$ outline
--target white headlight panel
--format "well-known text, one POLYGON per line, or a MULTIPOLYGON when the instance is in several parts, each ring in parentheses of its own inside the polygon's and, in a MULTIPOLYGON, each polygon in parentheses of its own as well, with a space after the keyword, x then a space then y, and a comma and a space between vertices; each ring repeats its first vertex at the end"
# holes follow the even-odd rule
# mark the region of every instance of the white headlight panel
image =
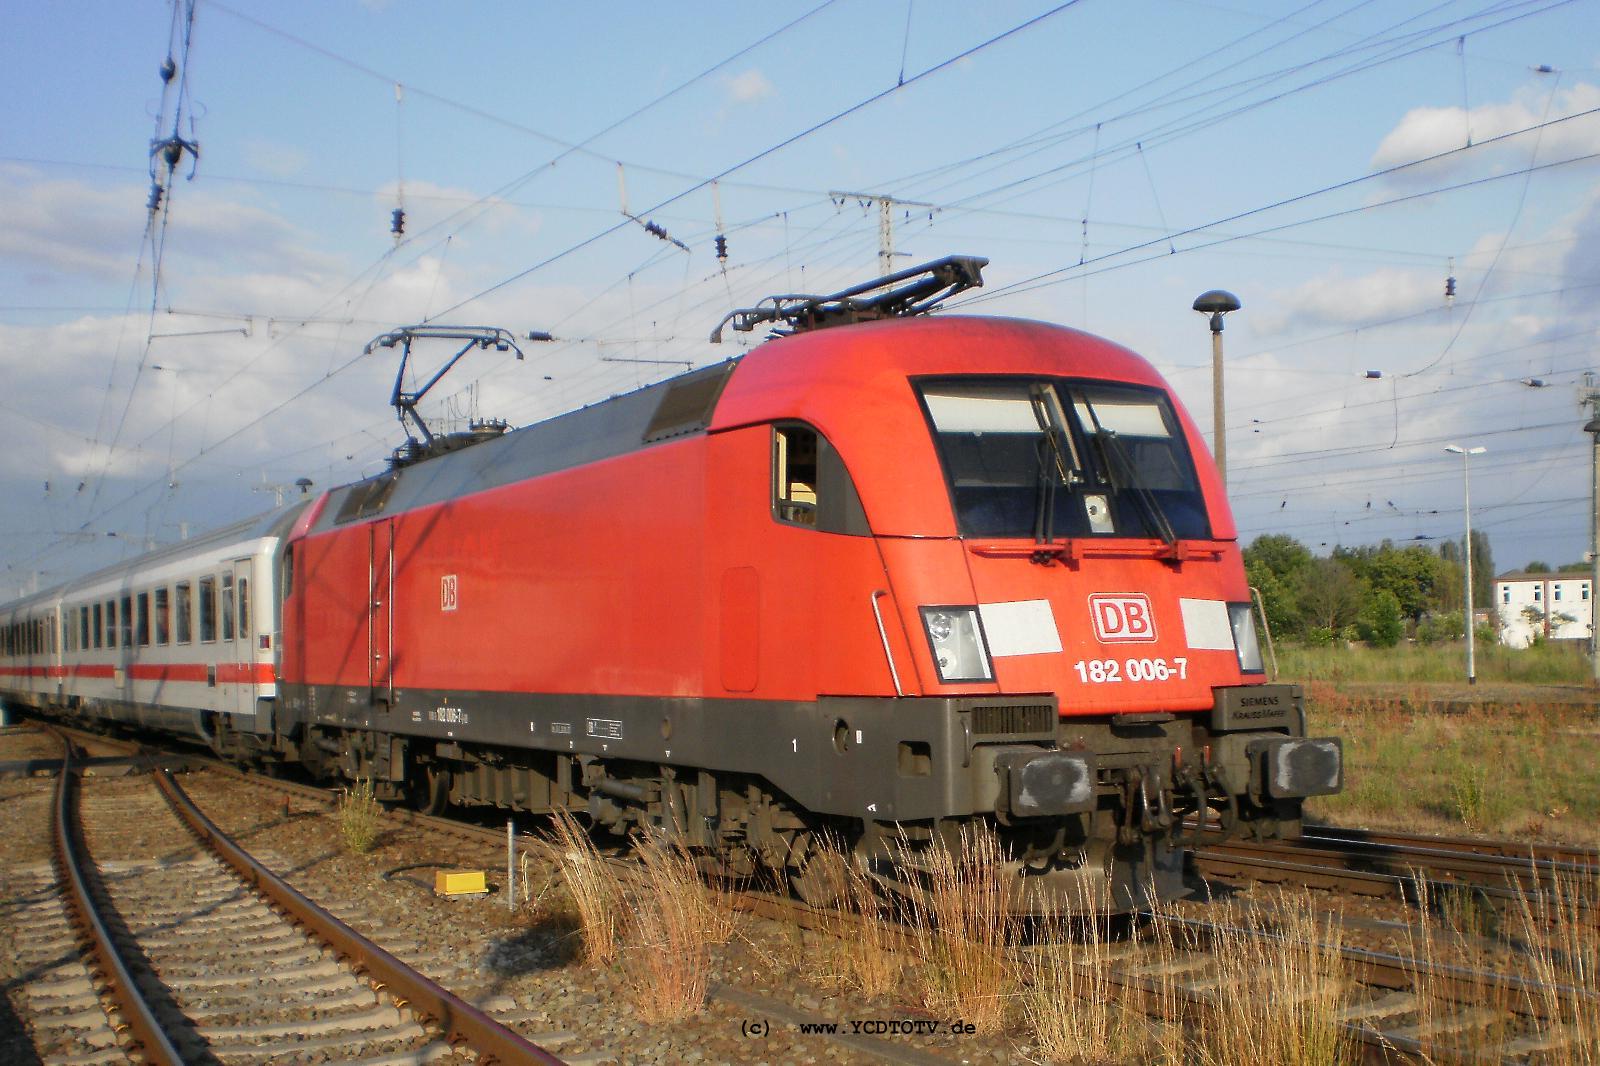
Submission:
POLYGON ((1264 667, 1261 650, 1254 623, 1252 608, 1249 603, 1229 603, 1228 610, 1235 646, 1241 671, 1248 673, 1264 673, 1264 667))
POLYGON ((941 683, 989 681, 993 678, 991 663, 984 641, 977 608, 973 606, 923 607, 920 612, 941 683))

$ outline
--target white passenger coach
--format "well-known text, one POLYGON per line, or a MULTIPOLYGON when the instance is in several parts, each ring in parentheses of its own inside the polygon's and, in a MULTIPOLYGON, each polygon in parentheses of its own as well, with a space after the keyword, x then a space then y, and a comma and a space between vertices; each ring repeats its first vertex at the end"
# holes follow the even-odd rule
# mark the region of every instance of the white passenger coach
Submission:
POLYGON ((278 633, 274 576, 282 542, 305 505, 297 503, 41 592, 0 608, 0 699, 36 708, 47 700, 77 714, 191 733, 215 743, 220 729, 239 734, 270 732, 278 633))

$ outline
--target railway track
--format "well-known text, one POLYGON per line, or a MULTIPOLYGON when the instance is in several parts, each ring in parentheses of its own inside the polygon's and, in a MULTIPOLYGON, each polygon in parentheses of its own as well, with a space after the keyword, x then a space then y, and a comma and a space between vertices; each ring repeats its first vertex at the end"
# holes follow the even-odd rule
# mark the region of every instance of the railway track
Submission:
MULTIPOLYGON (((1596 1016, 1593 989, 1551 988, 1510 972, 1464 967, 1343 945, 1329 948, 1347 985, 1338 1015, 1353 1054, 1365 1062, 1424 1061, 1461 1064, 1536 1060, 1572 1047, 1588 1030, 1567 1023, 1575 1015, 1596 1016)), ((1178 1020, 1203 1018, 1233 992, 1240 975, 1218 960, 1245 941, 1281 937, 1270 915, 1240 926, 1165 915, 1167 951, 1155 951, 1133 940, 1112 945, 1101 957, 1111 989, 1153 1015, 1178 1013, 1178 1020)), ((1533 855, 1527 860, 1507 855, 1508 845, 1427 840, 1429 861, 1476 865, 1481 882, 1490 872, 1532 863, 1526 884, 1538 885, 1541 872, 1592 869, 1581 849, 1533 855)), ((748 891, 739 896, 740 907, 782 922, 838 932, 839 920, 785 897, 748 891)), ((1275 851, 1264 879, 1303 884, 1324 882, 1296 875, 1307 853, 1336 850, 1341 835, 1315 830, 1304 840, 1275 851)), ((504 847, 503 831, 398 810, 388 816, 406 824, 471 843, 487 854, 504 847)), ((1397 853, 1412 841, 1345 833, 1343 839, 1367 864, 1407 862, 1407 873, 1384 872, 1390 886, 1415 879, 1420 856, 1403 859, 1397 853)), ((327 790, 248 776, 250 783, 322 803, 333 802, 327 790)), ((1228 848, 1206 847, 1199 863, 1247 862, 1228 848)), ((754 1010, 762 1000, 739 988, 712 992, 754 1010)), ((874 1055, 892 1061, 929 1061, 929 1057, 902 1047, 896 1054, 874 1055)), ((767 1013, 782 1018, 782 1008, 768 1002, 767 1013)), ((1351 892, 1341 881, 1327 885, 1351 892)), ((1380 894, 1404 896, 1390 887, 1380 894)), ((867 1055, 881 1049, 856 1047, 867 1055)))
MULTIPOLYGON (((80 798, 80 779, 69 749, 58 777, 53 821, 59 893, 41 876, 18 917, 45 946, 64 955, 75 940, 94 962, 41 998, 90 1028, 103 1000, 117 1046, 98 1034, 84 1047, 66 1048, 65 1061, 111 1061, 126 1053, 148 1062, 248 1063, 278 1061, 549 1062, 562 1061, 403 963, 294 891, 217 830, 164 773, 102 784, 80 798)), ((30 988, 31 1003, 44 989, 30 988)))
MULTIPOLYGON (((1302 884, 1365 896, 1392 898, 1416 902, 1424 892, 1435 898, 1466 892, 1495 907, 1516 907, 1526 900, 1600 879, 1600 851, 1561 845, 1526 845, 1461 838, 1429 837, 1310 825, 1300 839, 1283 841, 1218 840, 1214 834, 1193 854, 1195 868, 1206 877, 1220 880, 1302 884)), ((1588 896, 1580 895, 1575 902, 1588 911, 1588 896)))
MULTIPOLYGON (((1352 986, 1338 1015, 1349 1044, 1364 1063, 1416 1062, 1477 1064, 1514 1062, 1565 1047, 1580 1037, 1561 1020, 1576 1011, 1598 1011, 1592 996, 1574 988, 1546 988, 1524 976, 1452 965, 1340 944, 1325 951, 1338 959, 1337 969, 1352 986)), ((1153 951, 1132 941, 1114 946, 1107 961, 1109 983, 1152 1013, 1176 1010, 1180 1017, 1198 1018, 1217 1008, 1239 974, 1219 962, 1219 953, 1236 949, 1241 941, 1280 938, 1269 915, 1254 928, 1162 915, 1154 919, 1167 925, 1173 950, 1153 951)), ((746 889, 737 894, 735 904, 752 914, 814 930, 838 932, 840 916, 773 893, 746 889)), ((389 813, 407 824, 470 841, 490 850, 504 845, 502 832, 401 809, 389 813)), ((321 790, 271 781, 271 788, 293 788, 299 796, 327 800, 321 790)), ((630 864, 618 858, 618 872, 627 872, 630 864)))

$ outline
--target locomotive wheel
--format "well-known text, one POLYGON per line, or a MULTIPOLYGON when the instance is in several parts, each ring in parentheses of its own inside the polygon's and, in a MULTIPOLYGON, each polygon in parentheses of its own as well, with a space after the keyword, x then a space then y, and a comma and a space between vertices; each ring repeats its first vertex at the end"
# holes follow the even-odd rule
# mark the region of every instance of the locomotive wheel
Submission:
POLYGON ((850 876, 846 857, 831 838, 808 831, 801 831, 792 838, 789 854, 785 862, 785 871, 790 888, 799 899, 813 907, 834 907, 847 901, 850 876))
POLYGON ((449 802, 451 779, 450 770, 430 765, 413 767, 407 783, 409 799, 413 808, 424 814, 436 816, 445 812, 449 802))

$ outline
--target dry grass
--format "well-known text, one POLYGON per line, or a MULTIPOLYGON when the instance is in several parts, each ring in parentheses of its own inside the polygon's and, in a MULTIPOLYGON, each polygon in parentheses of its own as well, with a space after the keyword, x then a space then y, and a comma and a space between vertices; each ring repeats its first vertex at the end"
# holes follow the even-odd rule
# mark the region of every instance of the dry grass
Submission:
POLYGON ((819 921, 830 965, 825 983, 875 999, 887 996, 897 988, 906 963, 899 949, 903 942, 900 928, 891 921, 875 881, 830 842, 812 858, 830 894, 843 901, 837 909, 824 914, 819 921))
POLYGON ((596 965, 609 965, 619 958, 625 901, 621 885, 614 870, 608 868, 585 830, 565 810, 558 810, 553 819, 551 842, 556 848, 558 864, 565 880, 567 890, 577 914, 585 960, 596 965))
POLYGON ((1007 956, 1007 944, 1014 939, 1018 921, 1010 914, 1011 879, 1005 870, 1003 849, 991 831, 963 828, 955 847, 936 845, 913 851, 905 841, 900 845, 900 862, 927 870, 927 891, 912 899, 914 951, 917 959, 916 982, 922 1005, 941 1018, 958 1018, 973 1025, 978 1033, 995 1033, 1003 1027, 1015 977, 1007 956))
POLYGON ((1226 1066, 1245 1061, 1273 1062, 1287 1066, 1323 1066, 1350 1061, 1354 1047, 1338 1016, 1347 999, 1347 985, 1338 951, 1342 934, 1337 914, 1320 914, 1304 903, 1281 894, 1272 908, 1236 911, 1221 942, 1208 945, 1217 965, 1208 1015, 1191 1035, 1189 1060, 1207 1066, 1226 1066))
POLYGON ((347 849, 358 854, 371 850, 378 838, 383 812, 381 804, 376 800, 373 783, 370 778, 358 778, 352 785, 342 790, 338 803, 337 816, 341 837, 347 849))
POLYGON ((1529 960, 1537 989, 1529 995, 1540 1001, 1541 1014, 1561 1021, 1542 1026, 1540 1035, 1560 1047, 1545 1053, 1556 1066, 1595 1066, 1600 1063, 1600 930, 1592 919, 1600 905, 1600 876, 1586 879, 1558 879, 1549 893, 1532 898, 1522 894, 1516 917, 1520 938, 1529 945, 1529 960), (1564 987, 1579 992, 1578 1007, 1563 1004, 1560 989, 1564 987))
POLYGON ((711 973, 711 945, 716 937, 732 936, 732 927, 714 907, 691 854, 651 837, 638 837, 634 844, 644 870, 642 882, 630 896, 631 915, 625 927, 623 979, 641 1019, 652 1024, 680 1020, 698 1012, 704 1004, 711 973))
MULTIPOLYGON (((1111 967, 1134 949, 1116 937, 1112 918, 1106 915, 1079 918, 1049 917, 1035 923, 1036 945, 1019 953, 1022 1013, 1036 1054, 1048 1061, 1073 1063, 1180 1062, 1176 1057, 1162 1053, 1166 1031, 1120 998, 1111 967)), ((1092 910, 1098 890, 1084 883, 1075 910, 1092 910)))

